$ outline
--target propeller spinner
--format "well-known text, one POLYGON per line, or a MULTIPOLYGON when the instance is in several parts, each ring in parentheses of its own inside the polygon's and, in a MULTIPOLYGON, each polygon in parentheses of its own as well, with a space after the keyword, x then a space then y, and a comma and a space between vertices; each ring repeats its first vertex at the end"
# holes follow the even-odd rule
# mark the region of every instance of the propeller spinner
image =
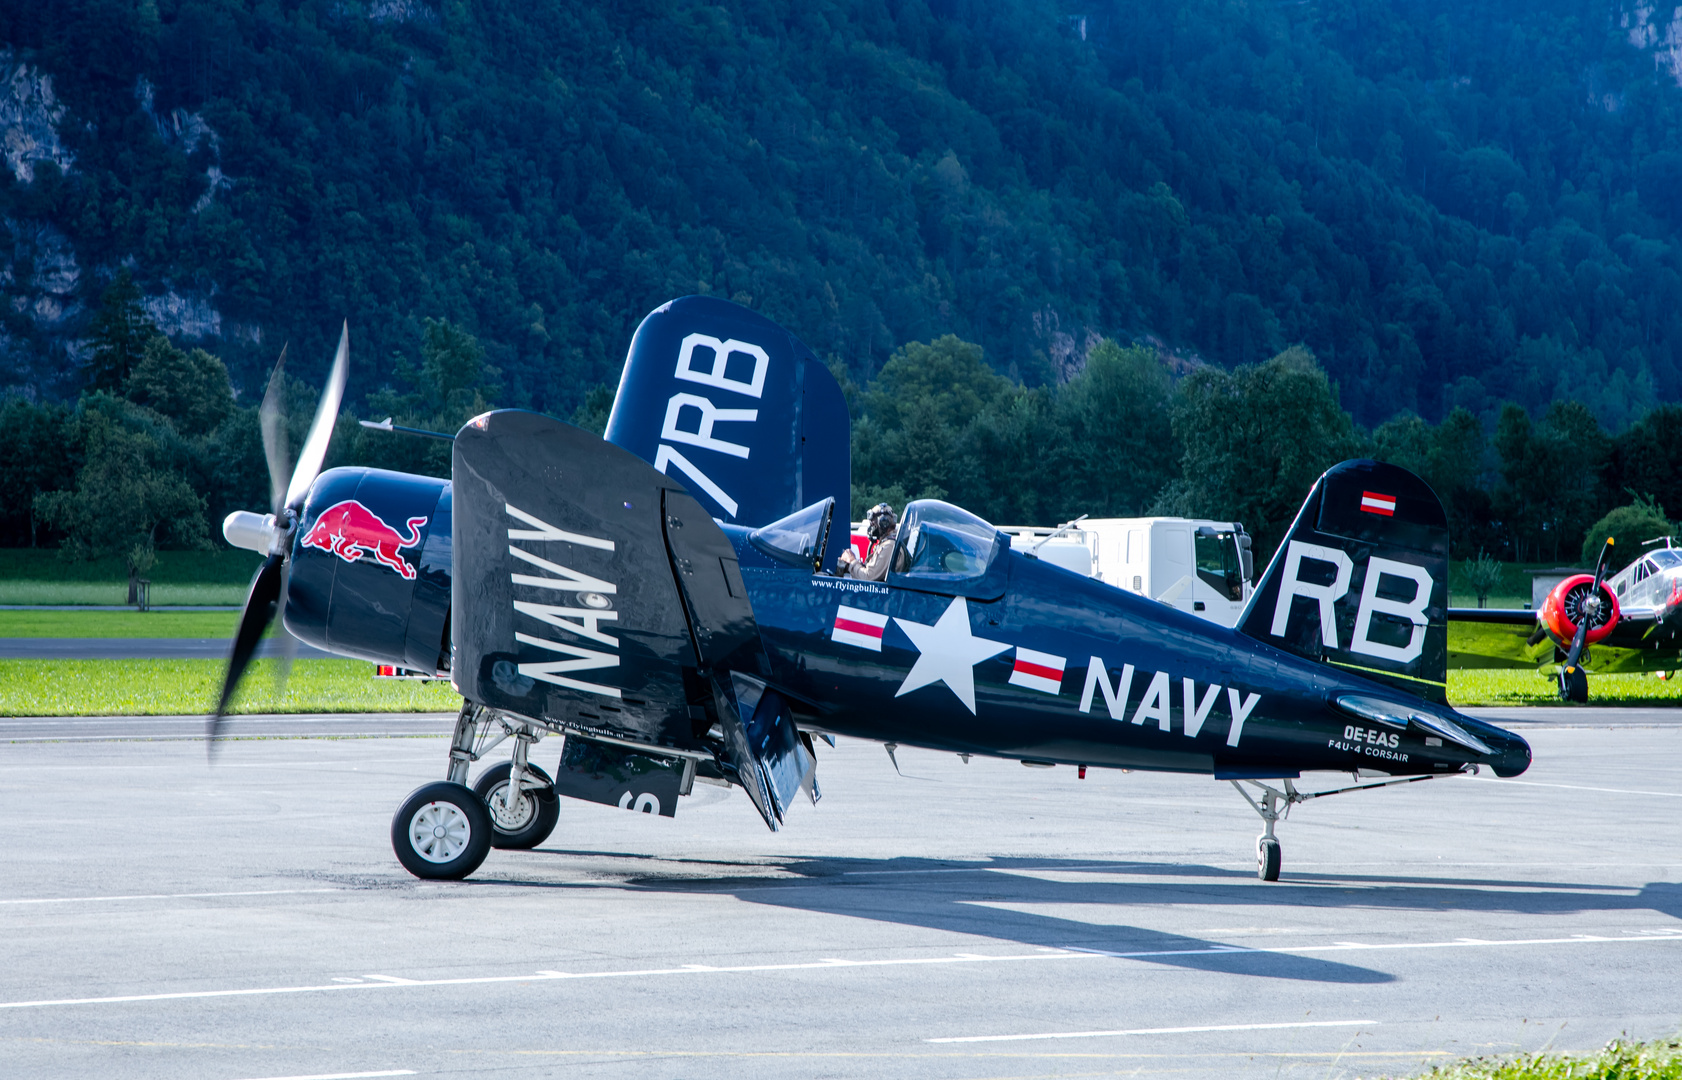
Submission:
MULTIPOLYGON (((345 388, 348 371, 348 320, 344 326, 324 392, 290 480, 285 479, 286 446, 283 366, 286 358, 284 350, 270 379, 258 414, 271 484, 271 513, 262 515, 240 510, 228 515, 223 524, 224 536, 231 545, 265 554, 266 560, 255 575, 233 640, 219 700, 207 726, 211 755, 221 735, 228 706, 264 635, 280 609, 289 573, 289 556, 300 513, 310 489, 321 470, 345 388)), ((283 644, 282 673, 288 668, 294 646, 288 635, 283 644)))

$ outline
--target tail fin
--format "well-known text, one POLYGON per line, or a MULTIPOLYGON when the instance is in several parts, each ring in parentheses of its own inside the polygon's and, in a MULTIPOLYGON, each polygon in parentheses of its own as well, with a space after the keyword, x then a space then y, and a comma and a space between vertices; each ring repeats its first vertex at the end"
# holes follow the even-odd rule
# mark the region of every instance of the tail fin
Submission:
POLYGON ((1345 461, 1324 473, 1314 485, 1239 622, 1240 632, 1291 652, 1346 668, 1440 703, 1445 701, 1449 533, 1442 504, 1427 483, 1404 468, 1368 460, 1345 461))
MULTIPOLYGON (((850 426, 845 399, 833 376, 808 348, 776 323, 740 305, 712 297, 692 296, 668 302, 645 317, 634 335, 606 433, 607 440, 634 453, 686 487, 715 518, 748 527, 766 524, 833 495, 840 520, 847 520, 850 489, 850 426)), ((847 540, 838 530, 825 557, 833 560, 847 540)))

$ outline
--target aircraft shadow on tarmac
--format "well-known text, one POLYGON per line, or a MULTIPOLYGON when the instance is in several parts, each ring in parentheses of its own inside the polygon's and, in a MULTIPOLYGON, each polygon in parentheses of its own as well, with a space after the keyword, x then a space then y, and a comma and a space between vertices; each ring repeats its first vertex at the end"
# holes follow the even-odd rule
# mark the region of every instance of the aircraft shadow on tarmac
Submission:
MULTIPOLYGON (((979 864, 917 859, 794 858, 752 863, 673 860, 632 854, 545 849, 533 854, 630 861, 634 867, 614 886, 644 891, 725 893, 756 904, 920 927, 1041 947, 1086 949, 1128 954, 1140 961, 1194 969, 1290 980, 1360 984, 1390 982, 1393 974, 1319 957, 1250 950, 1266 945, 1252 939, 1243 945, 1137 927, 1069 918, 1014 906, 1092 905, 1094 909, 1171 904, 1272 906, 1300 913, 1323 907, 1423 912, 1506 912, 1534 915, 1646 910, 1682 919, 1682 884, 1650 883, 1634 894, 1622 887, 1571 882, 1317 874, 1262 887, 1251 874, 1206 865, 1088 860, 998 859, 979 864), (1075 880, 1035 876, 1046 873, 1071 873, 1075 880), (1102 880, 1079 881, 1084 874, 1102 875, 1102 880), (706 866, 734 871, 707 873, 706 866)), ((529 887, 581 888, 577 883, 551 885, 526 879, 493 883, 529 887)))

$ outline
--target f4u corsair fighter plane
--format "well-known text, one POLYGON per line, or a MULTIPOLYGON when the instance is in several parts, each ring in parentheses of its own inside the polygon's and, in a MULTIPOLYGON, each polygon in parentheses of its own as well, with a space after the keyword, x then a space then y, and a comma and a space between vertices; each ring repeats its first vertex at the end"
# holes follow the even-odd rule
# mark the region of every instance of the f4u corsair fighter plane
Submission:
POLYGON ((533 848, 555 828, 561 794, 669 817, 696 780, 738 786, 773 831, 802 796, 818 801, 817 742, 843 736, 1044 765, 1172 771, 1231 780, 1265 822, 1257 844, 1259 876, 1276 881, 1282 860, 1274 823, 1290 805, 1336 791, 1299 791, 1304 771, 1355 774, 1351 791, 1490 768, 1501 777, 1522 773, 1531 759, 1525 741, 1445 704, 1448 529, 1439 499, 1411 472, 1370 461, 1343 462, 1318 479, 1236 628, 1228 629, 1036 559, 976 515, 935 499, 905 506, 894 565, 881 583, 835 575, 835 558, 848 541, 848 427, 841 393, 825 367, 789 333, 751 310, 692 296, 652 312, 635 333, 606 439, 546 416, 511 410, 481 414, 456 433, 450 481, 362 468, 318 470, 345 377, 345 340, 311 437, 272 515, 234 514, 224 528, 229 538, 267 553, 243 614, 211 736, 263 630, 281 605, 291 634, 333 652, 447 676, 464 699, 442 780, 421 785, 397 810, 390 833, 400 863, 421 878, 464 878, 495 848, 533 848), (534 747, 548 734, 566 736, 553 773, 534 762, 534 747), (469 782, 472 765, 503 741, 513 753, 469 782))

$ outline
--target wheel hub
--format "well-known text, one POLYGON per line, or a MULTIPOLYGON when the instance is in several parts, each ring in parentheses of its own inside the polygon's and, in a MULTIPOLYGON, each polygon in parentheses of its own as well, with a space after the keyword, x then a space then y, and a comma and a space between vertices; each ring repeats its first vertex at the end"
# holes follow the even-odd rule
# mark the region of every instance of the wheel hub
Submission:
POLYGON ((440 864, 454 860, 466 849, 472 836, 471 824, 460 808, 449 802, 436 801, 420 806, 411 819, 409 833, 414 852, 428 862, 440 864))
POLYGON ((486 801, 495 826, 503 832, 515 833, 530 824, 536 811, 535 799, 527 791, 521 791, 511 807, 505 806, 504 799, 509 786, 504 782, 487 793, 486 801))

